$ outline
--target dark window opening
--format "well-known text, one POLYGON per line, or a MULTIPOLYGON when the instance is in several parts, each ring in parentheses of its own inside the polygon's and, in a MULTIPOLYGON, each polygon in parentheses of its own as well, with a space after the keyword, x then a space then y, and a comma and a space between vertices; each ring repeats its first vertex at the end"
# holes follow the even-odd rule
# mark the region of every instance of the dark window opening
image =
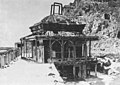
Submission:
POLYGON ((36 42, 36 40, 33 40, 32 45, 35 46, 36 43, 37 45, 38 47, 40 45, 38 40, 37 43, 36 42))
POLYGON ((104 18, 110 20, 110 15, 108 14, 104 14, 104 18))
POLYGON ((119 30, 117 37, 118 38, 120 39, 120 32, 119 30))
POLYGON ((69 13, 70 11, 68 8, 67 12, 69 13))
POLYGON ((82 46, 77 46, 76 49, 76 56, 77 58, 81 58, 82 56, 82 46))

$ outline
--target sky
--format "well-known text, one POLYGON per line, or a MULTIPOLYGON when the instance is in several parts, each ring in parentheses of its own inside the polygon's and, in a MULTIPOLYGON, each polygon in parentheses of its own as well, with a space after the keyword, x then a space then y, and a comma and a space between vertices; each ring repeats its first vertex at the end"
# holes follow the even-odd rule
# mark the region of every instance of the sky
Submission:
POLYGON ((13 47, 15 42, 20 42, 20 38, 25 36, 31 34, 29 27, 35 24, 36 23, 41 21, 41 19, 42 19, 46 16, 50 14, 50 8, 51 4, 55 3, 53 2, 59 2, 64 4, 62 5, 65 5, 70 4, 68 3, 75 1, 73 0, 0 0, 0 47, 13 47))

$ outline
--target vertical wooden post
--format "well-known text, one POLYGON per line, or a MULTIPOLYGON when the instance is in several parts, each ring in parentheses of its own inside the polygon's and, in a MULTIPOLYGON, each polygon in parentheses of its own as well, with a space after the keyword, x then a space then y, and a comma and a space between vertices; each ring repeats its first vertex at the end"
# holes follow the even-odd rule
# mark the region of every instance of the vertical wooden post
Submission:
POLYGON ((91 56, 91 39, 89 42, 89 56, 91 56))
POLYGON ((82 56, 84 56, 84 42, 82 45, 82 56))
POLYGON ((52 8, 53 10, 53 5, 51 5, 51 9, 50 14, 51 16, 53 12, 52 8))
POLYGON ((84 61, 83 66, 83 77, 85 80, 86 76, 86 63, 84 61))
POLYGON ((52 45, 51 40, 49 40, 49 44, 50 50, 50 58, 52 61, 52 45))
POLYGON ((73 74, 75 80, 76 74, 76 68, 74 64, 73 67, 73 74))
POLYGON ((32 48, 32 59, 33 57, 33 41, 31 42, 32 48))
POLYGON ((44 53, 44 46, 42 46, 41 52, 42 62, 45 63, 45 59, 44 56, 45 58, 44 53))
POLYGON ((39 46, 38 51, 39 49, 38 54, 38 61, 42 63, 44 63, 44 49, 43 40, 41 39, 37 40, 39 41, 39 46))
POLYGON ((53 10, 53 16, 55 13, 55 5, 54 3, 53 10))
POLYGON ((23 57, 25 57, 26 46, 25 41, 26 40, 23 41, 24 47, 24 53, 23 57))
POLYGON ((10 56, 9 58, 10 54, 9 56, 9 50, 7 54, 8 58, 8 64, 10 64, 10 56))
POLYGON ((60 15, 61 14, 60 11, 60 5, 59 7, 58 14, 60 15))
POLYGON ((35 45, 35 60, 38 61, 37 54, 37 38, 36 36, 35 45))
POLYGON ((4 60, 4 56, 2 55, 0 55, 1 59, 1 68, 4 68, 4 62, 5 64, 4 60))
POLYGON ((23 57, 22 54, 22 38, 21 41, 21 57, 23 57))
POLYGON ((87 48, 86 46, 87 50, 87 55, 89 58, 89 41, 86 41, 86 44, 87 48))
POLYGON ((68 61, 70 58, 70 48, 68 48, 68 61))
POLYGON ((74 56, 73 56, 75 60, 76 56, 76 48, 75 41, 73 45, 74 56))
MULTIPOLYGON (((74 57, 73 55, 75 61, 76 57, 76 50, 75 41, 73 45, 74 57)), ((74 63, 73 66, 73 74, 75 80, 76 74, 76 68, 74 63)))
POLYGON ((12 51, 11 49, 11 62, 13 60, 13 56, 12 51))
POLYGON ((8 65, 9 64, 8 57, 8 52, 7 50, 6 57, 6 64, 8 65))
POLYGON ((13 55, 13 61, 15 58, 15 51, 14 49, 12 53, 13 55))
POLYGON ((79 71, 78 75, 80 79, 82 77, 82 73, 81 75, 82 72, 81 69, 82 71, 81 65, 80 63, 79 67, 79 71))
POLYGON ((95 75, 97 78, 97 63, 95 63, 95 75))
POLYGON ((27 59, 27 39, 25 43, 26 45, 25 44, 26 48, 25 51, 26 49, 26 54, 25 52, 26 56, 27 59))
POLYGON ((4 65, 6 65, 6 52, 3 57, 4 57, 4 65))
POLYGON ((61 57, 63 62, 64 56, 64 41, 62 40, 61 52, 61 57))

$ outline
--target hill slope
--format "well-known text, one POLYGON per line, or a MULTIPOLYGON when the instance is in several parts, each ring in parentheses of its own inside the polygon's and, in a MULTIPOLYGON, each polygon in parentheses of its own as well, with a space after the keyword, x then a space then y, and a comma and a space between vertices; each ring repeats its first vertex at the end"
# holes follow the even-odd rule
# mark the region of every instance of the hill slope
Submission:
POLYGON ((97 0, 93 1, 87 0, 75 0, 74 2, 64 6, 63 14, 68 17, 73 21, 74 21, 78 24, 86 24, 86 26, 83 32, 86 35, 96 35, 100 37, 100 40, 95 42, 92 42, 92 54, 99 55, 99 54, 103 54, 103 55, 111 53, 115 54, 119 54, 120 52, 119 32, 120 28, 120 2, 119 0, 107 2, 97 2, 97 0))

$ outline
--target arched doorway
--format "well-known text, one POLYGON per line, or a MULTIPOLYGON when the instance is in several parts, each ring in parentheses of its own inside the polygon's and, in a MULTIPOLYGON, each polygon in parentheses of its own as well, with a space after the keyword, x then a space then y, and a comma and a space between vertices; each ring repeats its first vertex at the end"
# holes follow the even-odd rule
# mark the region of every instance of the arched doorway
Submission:
POLYGON ((65 58, 69 59, 74 57, 74 55, 73 42, 71 41, 66 41, 64 44, 64 58, 65 58))
POLYGON ((61 57, 61 42, 59 41, 53 41, 52 44, 52 56, 53 58, 57 58, 60 59, 61 57))

